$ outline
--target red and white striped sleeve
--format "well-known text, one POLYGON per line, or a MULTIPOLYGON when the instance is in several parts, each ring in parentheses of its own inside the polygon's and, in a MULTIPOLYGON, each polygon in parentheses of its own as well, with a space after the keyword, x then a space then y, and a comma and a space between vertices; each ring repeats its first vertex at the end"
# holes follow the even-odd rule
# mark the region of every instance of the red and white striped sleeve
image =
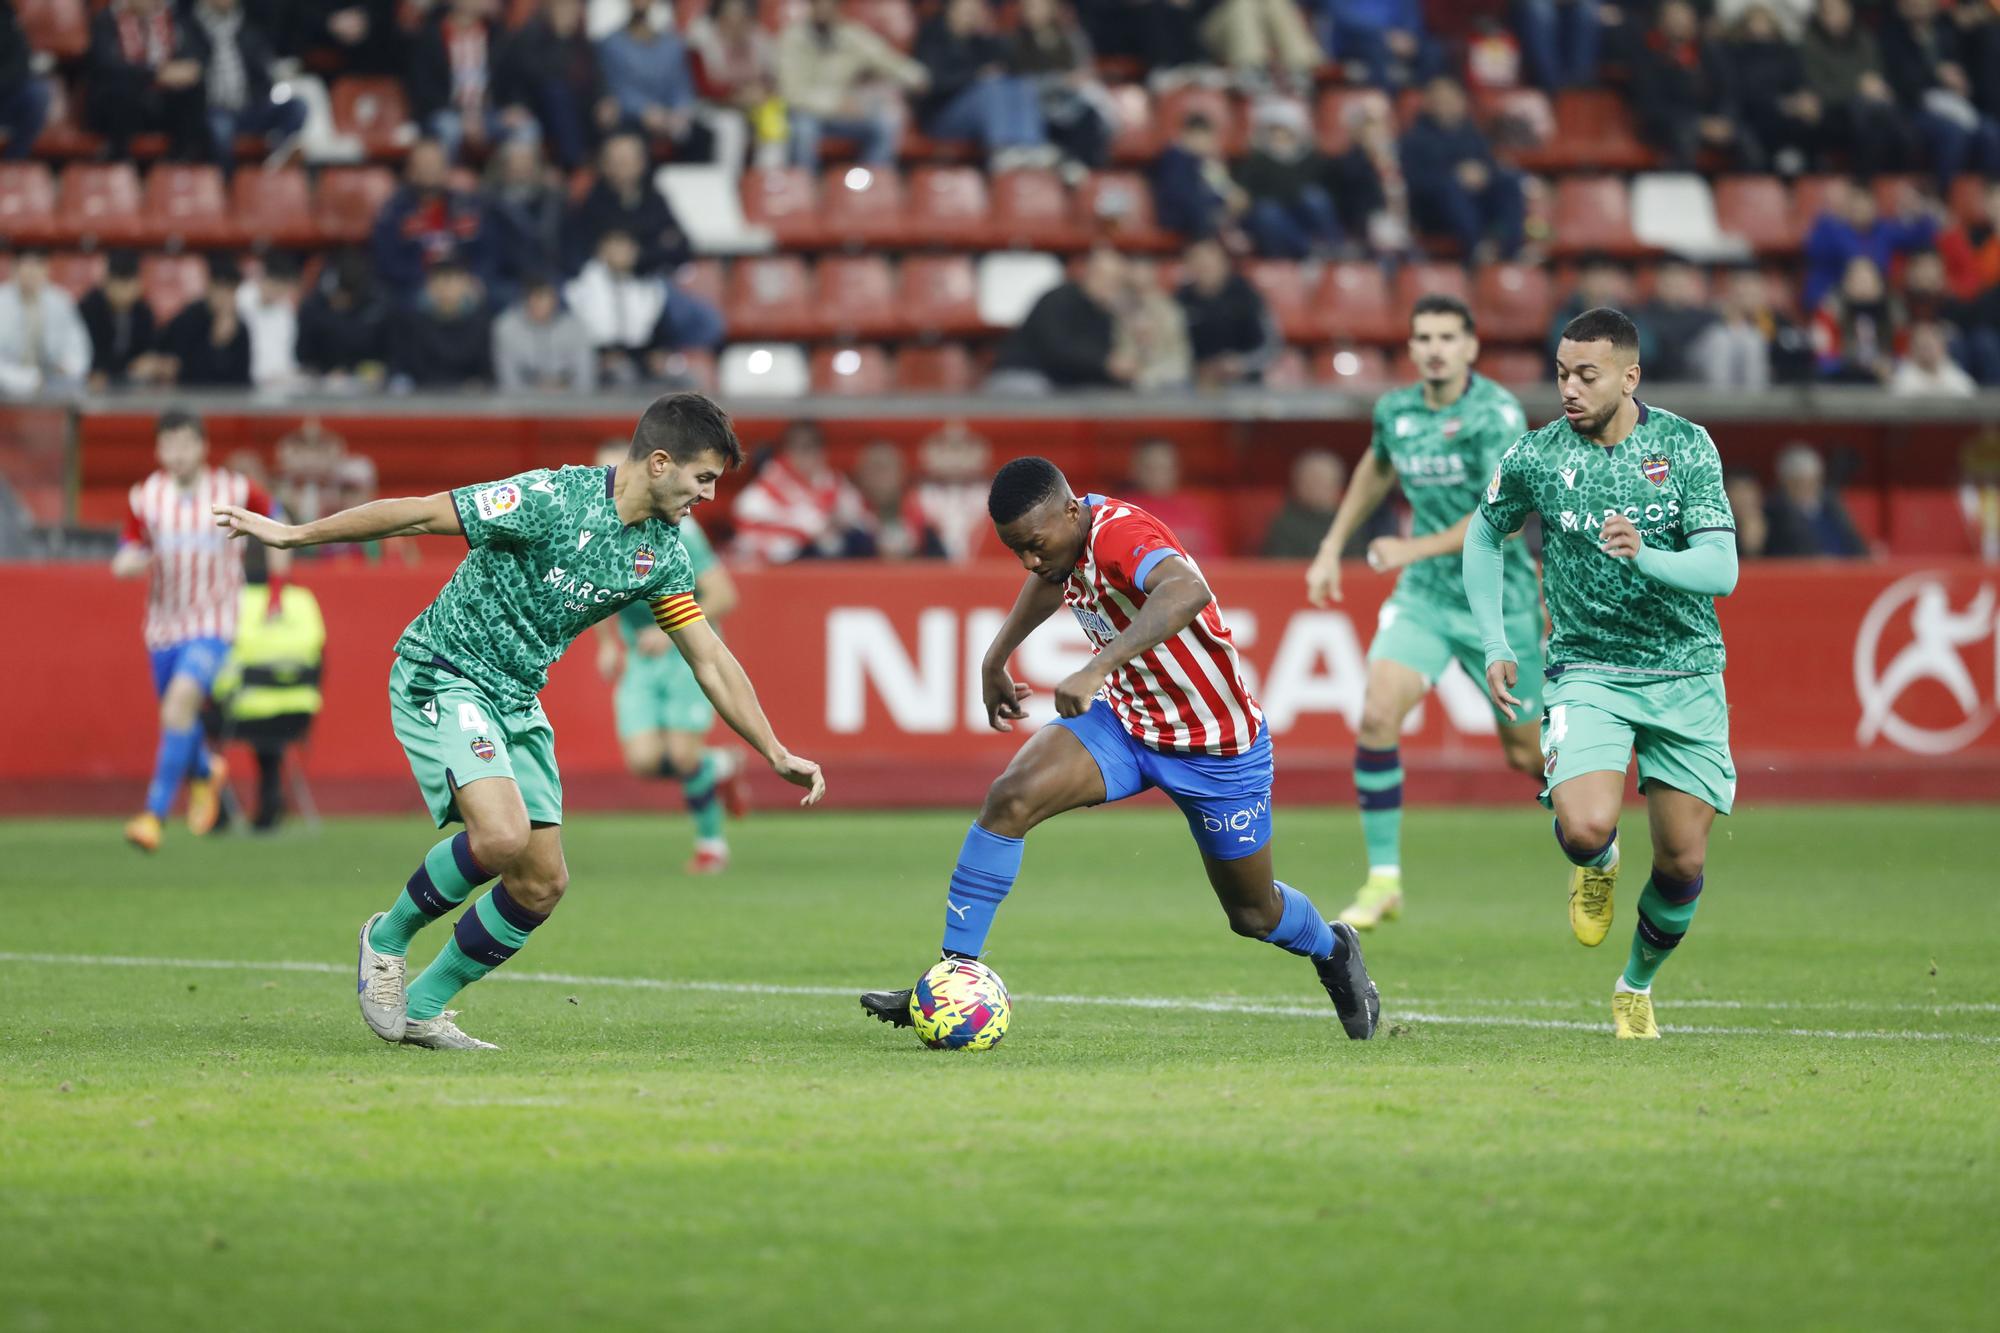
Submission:
POLYGON ((137 495, 145 484, 141 482, 131 487, 128 493, 128 511, 121 530, 120 541, 121 545, 148 547, 152 546, 152 536, 146 520, 141 513, 137 495))
POLYGON ((1171 556, 1185 559, 1185 553, 1178 540, 1166 526, 1148 514, 1129 509, 1101 522, 1092 536, 1098 569, 1112 585, 1144 597, 1146 580, 1161 561, 1171 556))

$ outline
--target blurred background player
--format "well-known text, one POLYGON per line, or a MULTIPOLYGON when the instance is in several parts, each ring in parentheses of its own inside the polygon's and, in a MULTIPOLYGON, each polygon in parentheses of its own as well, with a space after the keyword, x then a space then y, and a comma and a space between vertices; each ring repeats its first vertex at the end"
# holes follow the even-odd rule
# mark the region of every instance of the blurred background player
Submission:
MULTIPOLYGON (((686 868, 690 874, 718 873, 728 867, 728 847, 724 832, 724 811, 740 819, 747 807, 747 780, 736 752, 704 745, 715 719, 715 711, 667 633, 659 628, 648 605, 635 601, 598 626, 600 674, 616 684, 614 700, 620 745, 629 770, 638 777, 679 781, 696 829, 694 853, 686 868)), ((697 521, 690 515, 677 525, 692 566, 695 600, 712 626, 735 607, 738 597, 732 578, 718 560, 697 521)), ((612 439, 599 447, 597 465, 614 467, 629 451, 628 443, 612 439)))
MULTIPOLYGON (((200 417, 178 408, 161 414, 155 426, 158 470, 130 488, 127 518, 111 569, 118 577, 150 576, 145 631, 155 690, 160 699, 160 737, 144 810, 125 824, 125 840, 148 853, 159 849, 163 822, 184 779, 189 784, 186 814, 189 830, 199 836, 213 830, 220 810, 218 789, 225 777, 221 756, 211 755, 203 742, 199 717, 236 634, 245 575, 243 554, 214 523, 212 506, 233 505, 276 520, 282 513, 264 488, 235 472, 207 465, 207 438, 200 417)), ((286 552, 275 551, 269 565, 268 607, 277 608, 291 562, 286 552)))
MULTIPOLYGON (((1485 653, 1462 583, 1460 552, 1485 480, 1526 425, 1516 396, 1471 369, 1480 351, 1472 314, 1458 297, 1430 293, 1413 304, 1409 350, 1422 378, 1383 396, 1374 409, 1372 439, 1307 575, 1308 599, 1318 607, 1341 600, 1341 555, 1352 536, 1399 481, 1412 512, 1412 536, 1381 536, 1367 545, 1368 564, 1378 572, 1403 571, 1381 612, 1372 645, 1353 775, 1368 861, 1368 878, 1340 919, 1363 930, 1399 916, 1404 901, 1400 858, 1403 788, 1399 741, 1404 721, 1455 658, 1474 680, 1484 679, 1485 653)), ((1538 683, 1542 619, 1534 561, 1523 543, 1512 542, 1504 557, 1510 640, 1528 663, 1521 675, 1531 706, 1538 683)), ((1528 774, 1540 771, 1541 757, 1535 721, 1512 722, 1495 706, 1501 749, 1511 767, 1528 774)))

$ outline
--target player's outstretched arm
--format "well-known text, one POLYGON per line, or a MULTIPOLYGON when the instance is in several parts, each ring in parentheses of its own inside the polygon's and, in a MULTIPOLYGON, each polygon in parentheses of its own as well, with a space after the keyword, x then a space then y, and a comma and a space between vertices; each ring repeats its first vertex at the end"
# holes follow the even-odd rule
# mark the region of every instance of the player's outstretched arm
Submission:
MULTIPOLYGON (((1310 604, 1321 607, 1342 600, 1340 581, 1340 558, 1355 530, 1376 511, 1395 483, 1395 470, 1371 447, 1356 468, 1338 507, 1333 522, 1307 573, 1307 593, 1310 604)), ((1374 544, 1370 544, 1371 564, 1374 544)))
POLYGON ((1089 708, 1098 690, 1111 675, 1138 657, 1188 628, 1214 599, 1212 591, 1196 569, 1178 556, 1169 556, 1160 560, 1146 579, 1145 598, 1127 628, 1105 645, 1089 664, 1062 682, 1056 689, 1056 712, 1065 717, 1079 716, 1089 708))
POLYGON ((451 492, 442 492, 428 496, 378 500, 301 525, 284 523, 235 505, 214 505, 217 525, 229 531, 232 537, 247 537, 279 550, 332 543, 363 542, 397 536, 461 534, 463 530, 451 492))
POLYGON ((1006 665, 1027 636, 1064 604, 1062 586, 1032 575, 1026 579, 1015 604, 983 656, 981 676, 983 700, 991 729, 1003 732, 1013 731, 1012 723, 1025 718, 1024 700, 1032 693, 1028 686, 1014 681, 1006 665))
POLYGON ((817 803, 825 793, 825 783, 819 764, 791 754, 777 739, 757 699, 753 685, 735 657, 705 620, 697 619, 671 632, 674 643, 692 670, 696 680, 723 720, 758 752, 781 778, 808 791, 799 804, 806 807, 817 803))
POLYGON ((1488 693, 1510 722, 1516 720, 1521 703, 1511 692, 1518 677, 1518 663, 1506 640, 1504 626, 1504 534, 1478 510, 1468 517, 1462 560, 1462 570, 1469 606, 1484 647, 1488 693))
POLYGON ((1622 515, 1615 515, 1604 523, 1599 544, 1604 553, 1615 558, 1630 558, 1641 573, 1677 590, 1712 596, 1728 596, 1734 589, 1738 576, 1738 562, 1733 531, 1711 530, 1694 533, 1685 550, 1672 551, 1645 546, 1632 521, 1622 515))

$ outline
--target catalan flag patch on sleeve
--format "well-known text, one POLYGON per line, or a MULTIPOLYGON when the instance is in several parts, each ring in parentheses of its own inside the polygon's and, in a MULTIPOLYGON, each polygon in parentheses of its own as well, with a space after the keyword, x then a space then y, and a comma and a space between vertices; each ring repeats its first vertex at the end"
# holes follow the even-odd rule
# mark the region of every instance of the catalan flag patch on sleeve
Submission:
POLYGON ((703 613, 692 593, 679 593, 657 599, 650 603, 656 625, 665 632, 672 633, 704 619, 703 613))

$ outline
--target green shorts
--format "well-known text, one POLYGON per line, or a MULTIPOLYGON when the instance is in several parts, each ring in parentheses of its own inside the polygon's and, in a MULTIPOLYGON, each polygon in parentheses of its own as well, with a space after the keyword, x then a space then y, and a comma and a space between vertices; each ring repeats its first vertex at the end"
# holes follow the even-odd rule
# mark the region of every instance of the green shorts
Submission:
POLYGON ((390 672, 391 727, 404 749, 435 824, 440 828, 461 818, 456 806, 455 789, 484 778, 509 778, 519 787, 530 821, 542 824, 562 823, 562 785, 555 758, 553 730, 538 700, 525 709, 502 710, 479 686, 453 673, 398 657, 390 672))
POLYGON ((1595 771, 1625 772, 1636 749, 1641 790, 1654 781, 1699 798, 1726 816, 1732 807, 1738 779, 1728 745, 1728 708, 1721 674, 1674 677, 1623 677, 1564 671, 1546 688, 1541 743, 1546 758, 1543 803, 1550 806, 1552 789, 1571 778, 1595 771))
POLYGON ((650 658, 628 650, 626 664, 614 692, 617 731, 621 739, 657 731, 708 733, 715 719, 714 710, 686 662, 675 648, 650 658))
MULTIPOLYGON (((1382 606, 1375 635, 1368 650, 1368 660, 1385 659, 1411 668, 1433 688, 1454 658, 1484 695, 1486 691, 1484 647, 1467 607, 1446 609, 1393 597, 1382 606)), ((1543 682, 1541 609, 1538 603, 1533 610, 1508 617, 1506 624, 1508 643, 1516 654, 1520 670, 1513 693, 1523 703, 1515 717, 1528 718, 1539 709, 1543 682)), ((1503 726, 1511 724, 1495 705, 1495 717, 1503 726)))

